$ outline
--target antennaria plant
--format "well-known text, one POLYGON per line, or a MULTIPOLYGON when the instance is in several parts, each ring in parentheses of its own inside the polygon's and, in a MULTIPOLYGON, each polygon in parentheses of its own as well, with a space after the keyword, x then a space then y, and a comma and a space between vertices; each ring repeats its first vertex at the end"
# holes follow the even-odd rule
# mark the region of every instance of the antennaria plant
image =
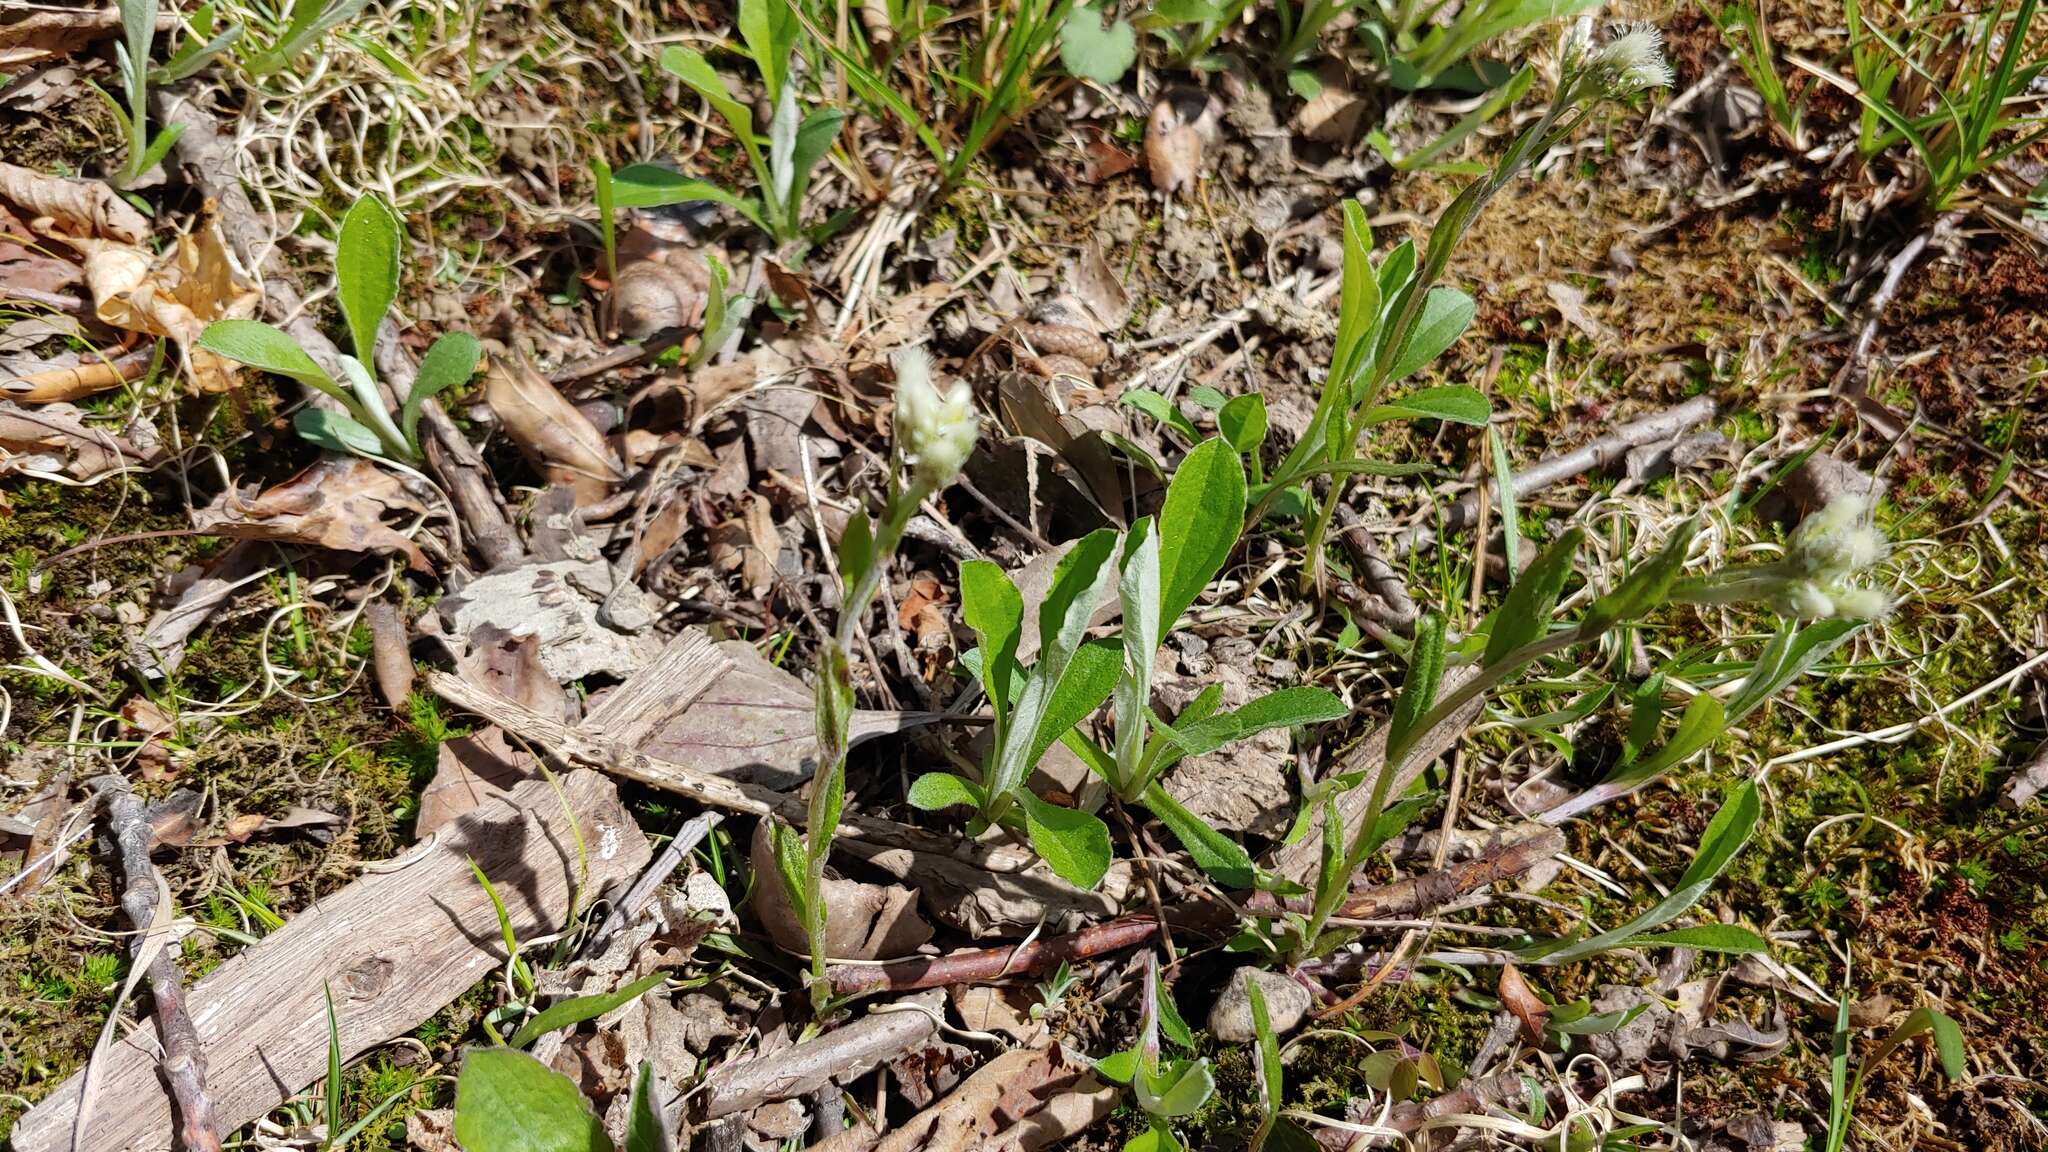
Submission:
POLYGON ((1485 204, 1536 157, 1568 137, 1600 103, 1671 82, 1654 28, 1635 28, 1596 48, 1585 29, 1575 29, 1564 41, 1559 88, 1542 116, 1519 135, 1490 173, 1467 187, 1440 216, 1421 254, 1405 241, 1375 266, 1370 260, 1371 236, 1362 206, 1348 202, 1344 208, 1344 254, 1338 330, 1331 367, 1309 427, 1277 469, 1251 516, 1255 523, 1289 490, 1306 503, 1305 482, 1318 475, 1331 475, 1331 485, 1309 525, 1304 586, 1321 580, 1325 536, 1350 474, 1389 471, 1387 466, 1359 459, 1362 435, 1379 422, 1430 418, 1483 426, 1490 415, 1486 399, 1475 390, 1460 385, 1425 389, 1386 401, 1388 389, 1432 362, 1464 333, 1476 310, 1472 298, 1459 289, 1437 284, 1452 254, 1485 204))
POLYGON ((125 137, 126 149, 124 163, 109 176, 110 182, 123 189, 135 183, 160 164, 183 131, 183 125, 175 125, 152 137, 148 131, 147 96, 150 52, 159 8, 157 0, 121 0, 119 7, 124 37, 114 46, 126 107, 88 79, 87 83, 105 100, 125 137))
POLYGON ((974 448, 979 426, 968 384, 959 380, 942 396, 932 384, 928 356, 920 347, 898 352, 895 361, 898 383, 890 488, 879 522, 860 512, 849 520, 838 549, 842 593, 836 629, 820 649, 815 686, 816 762, 804 835, 776 821, 770 825, 778 872, 791 905, 810 940, 811 992, 814 1008, 822 1010, 829 998, 825 946, 828 911, 822 898, 823 873, 843 805, 853 695, 847 656, 908 522, 924 499, 951 483, 974 448))
POLYGON ((412 464, 421 460, 417 426, 424 403, 444 390, 467 381, 475 371, 482 349, 474 336, 459 332, 442 334, 423 356, 412 388, 395 413, 387 406, 371 367, 377 330, 398 295, 404 244, 399 219, 375 195, 356 200, 344 217, 336 241, 335 271, 336 293, 355 354, 339 356, 345 388, 286 332, 261 321, 238 319, 214 321, 201 334, 198 347, 263 371, 289 377, 334 399, 344 411, 304 407, 294 417, 294 430, 320 447, 412 464))

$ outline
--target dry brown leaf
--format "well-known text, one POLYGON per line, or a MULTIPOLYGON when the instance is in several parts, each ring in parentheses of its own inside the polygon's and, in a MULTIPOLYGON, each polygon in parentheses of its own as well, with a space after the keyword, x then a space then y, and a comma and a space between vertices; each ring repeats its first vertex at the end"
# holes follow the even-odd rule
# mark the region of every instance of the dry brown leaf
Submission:
MULTIPOLYGON (((91 237, 61 237, 84 256, 84 275, 93 297, 96 317, 121 330, 172 339, 179 345, 187 373, 199 391, 210 393, 225 392, 234 386, 237 371, 230 361, 195 345, 204 329, 213 320, 253 317, 261 297, 259 286, 236 262, 215 220, 192 235, 180 236, 170 251, 160 258, 129 242, 91 237)), ((15 393, 22 398, 38 402, 69 399, 78 395, 55 387, 31 394, 15 393)), ((62 235, 44 227, 45 234, 62 235)))
POLYGON ((491 726, 476 734, 442 742, 438 749, 436 774, 421 792, 414 836, 423 838, 496 796, 506 795, 519 783, 537 774, 538 761, 522 749, 512 748, 501 730, 491 726))
POLYGON ((781 539, 774 523, 770 503, 763 497, 753 492, 742 497, 740 514, 713 527, 707 532, 707 550, 714 567, 725 572, 740 571, 748 594, 759 599, 773 587, 776 560, 780 553, 781 539))
POLYGON ((37 221, 39 231, 72 239, 97 237, 131 245, 142 245, 150 236, 150 222, 103 182, 50 176, 16 165, 0 162, 0 198, 10 201, 34 217, 49 218, 37 221))
POLYGON ((1101 240, 1097 238, 1090 241, 1068 272, 1070 292, 1086 309, 1098 332, 1109 333, 1121 330, 1130 320, 1133 304, 1114 269, 1103 254, 1101 240))
POLYGON ((1022 1044, 1033 1044, 1048 1032, 1046 1024, 1031 1017, 1032 997, 1024 988, 961 984, 951 986, 948 990, 955 1011, 965 1028, 972 1031, 1002 1033, 1022 1044))
POLYGON ((519 352, 491 359, 485 378, 485 401, 500 419, 508 436, 549 480, 567 485, 575 492, 580 507, 601 500, 623 476, 612 452, 589 418, 562 396, 555 386, 519 352))
MULTIPOLYGON (((122 29, 121 10, 117 7, 45 8, 20 12, 21 4, 13 14, 22 18, 0 24, 0 67, 12 72, 24 67, 69 56, 98 40, 118 35, 122 29)), ((169 11, 158 16, 157 29, 162 31, 175 26, 178 17, 169 11)))
POLYGON ((147 464, 157 455, 143 450, 129 440, 84 424, 81 411, 68 404, 52 404, 30 410, 0 399, 0 477, 16 471, 60 471, 78 480, 88 480, 132 464, 147 464))
MULTIPOLYGON (((917 911, 918 894, 907 886, 867 884, 837 877, 828 872, 823 884, 823 900, 829 911, 824 948, 832 960, 862 960, 895 959, 909 955, 931 938, 934 929, 917 911)), ((763 878, 754 891, 754 910, 778 947, 800 955, 809 955, 809 941, 783 890, 766 820, 758 821, 750 852, 756 876, 763 878)))
POLYGON ((213 505, 193 510, 194 526, 199 532, 242 539, 260 539, 318 546, 343 551, 403 554, 413 571, 429 574, 433 571, 421 549, 410 539, 384 523, 383 517, 393 513, 412 515, 424 514, 426 508, 407 491, 398 477, 361 458, 327 456, 290 479, 246 500, 237 492, 225 492, 213 505))
POLYGON ((1085 160, 1082 179, 1091 184, 1103 184, 1137 167, 1137 158, 1118 146, 1101 127, 1093 125, 1083 125, 1079 128, 1085 160))
POLYGON ((1202 173, 1205 145, 1216 130, 1216 116, 1207 96, 1198 89, 1174 88, 1162 92, 1147 119, 1144 147, 1149 176, 1155 188, 1170 197, 1184 190, 1192 190, 1202 173))
POLYGON ((1533 1045, 1541 1044, 1545 1025, 1549 1016, 1549 1006, 1530 987, 1513 963, 1509 962, 1501 971, 1498 983, 1498 994, 1503 1005, 1520 1023, 1525 1041, 1533 1045))
POLYGON ((79 363, 56 366, 0 381, 0 392, 11 398, 33 403, 70 401, 117 388, 146 374, 150 364, 150 356, 122 356, 118 359, 98 358, 79 363))
POLYGON ((1366 103, 1351 89, 1349 73, 1340 62, 1326 61, 1318 70, 1319 92, 1302 105, 1296 116, 1296 125, 1309 139, 1324 143, 1345 144, 1356 138, 1367 109, 1366 103))

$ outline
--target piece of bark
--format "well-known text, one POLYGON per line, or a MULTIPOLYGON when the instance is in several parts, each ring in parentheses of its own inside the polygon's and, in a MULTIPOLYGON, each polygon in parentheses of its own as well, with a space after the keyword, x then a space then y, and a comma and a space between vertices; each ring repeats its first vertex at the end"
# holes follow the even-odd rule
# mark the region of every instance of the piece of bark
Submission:
POLYGON ((402 709, 411 693, 415 675, 403 619, 398 606, 387 601, 379 600, 365 606, 364 616, 371 632, 374 680, 379 695, 388 708, 402 709))
POLYGON ((823 1035, 774 1054, 744 1060, 716 1068, 705 1078, 701 1097, 702 1117, 710 1121, 769 1103, 808 1095, 829 1083, 845 1083, 860 1077, 900 1052, 934 1037, 944 1005, 944 996, 934 990, 902 1002, 924 1007, 874 1012, 823 1035))
MULTIPOLYGON (((1430 763, 1452 750, 1482 710, 1484 698, 1476 698, 1420 738, 1397 773, 1387 794, 1390 798, 1401 796, 1430 763)), ((1341 826, 1349 837, 1369 804, 1374 774, 1384 766, 1388 731, 1384 724, 1346 754, 1333 774, 1370 773, 1360 786, 1343 792, 1337 799, 1341 826)), ((1270 869, 1298 883, 1311 884, 1320 864, 1320 836, 1308 836, 1292 846, 1282 847, 1271 855, 1270 869)), ((1447 697, 1477 673, 1471 666, 1445 671, 1438 698, 1447 697)))
POLYGON ((1097 1079, 1086 1062, 1057 1047, 1012 1050, 991 1060, 946 1098, 890 1132, 878 1135, 870 1128, 856 1128, 814 1146, 808 1152, 990 1152, 996 1149, 1033 1150, 1053 1141, 1066 1128, 1070 1136, 1107 1111, 1118 1095, 1097 1079), (1078 1117, 1067 1106, 1047 1124, 1027 1125, 1026 1121, 1047 1111, 1053 1102, 1079 1092, 1090 1098, 1078 1117))
MULTIPOLYGON (((490 898, 471 873, 471 858, 492 879, 518 937, 529 938, 560 929, 579 884, 586 902, 611 883, 632 877, 650 857, 646 840, 618 800, 616 788, 598 773, 576 771, 560 777, 560 791, 546 781, 529 782, 507 799, 486 804, 413 851, 293 916, 283 928, 230 959, 188 991, 188 1007, 208 1058, 208 1089, 223 1130, 248 1124, 324 1074, 328 1050, 324 987, 332 988, 343 1059, 386 1043, 439 1010, 505 962, 499 923, 490 898), (573 811, 586 849, 587 877, 569 824, 573 811)), ((101 1108, 90 1146, 97 1152, 163 1152, 171 1147, 171 1104, 156 1079, 156 1025, 147 1023, 109 1049, 97 1075, 103 1100, 120 1101, 120 1109, 101 1108)), ((18 1120, 11 1135, 16 1152, 68 1151, 81 1078, 75 1075, 18 1120)))

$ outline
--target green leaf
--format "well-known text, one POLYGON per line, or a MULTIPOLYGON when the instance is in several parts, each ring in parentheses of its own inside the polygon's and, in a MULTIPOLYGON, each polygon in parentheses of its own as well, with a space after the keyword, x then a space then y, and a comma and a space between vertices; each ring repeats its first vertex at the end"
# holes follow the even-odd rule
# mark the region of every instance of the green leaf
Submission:
POLYGON ((1129 22, 1117 18, 1105 27, 1100 10, 1076 4, 1068 13, 1060 31, 1060 54, 1062 63, 1072 75, 1107 85, 1116 85, 1136 60, 1136 32, 1129 22))
POLYGON ((1695 927, 1678 929, 1656 934, 1636 936, 1623 942, 1621 947, 1682 947, 1708 952, 1743 954, 1769 952, 1768 941, 1745 928, 1726 924, 1708 924, 1695 927))
MULTIPOLYGON (((1406 749, 1416 735, 1415 726, 1434 707, 1444 668, 1445 620, 1438 612, 1427 612, 1418 619, 1407 672, 1390 720, 1387 747, 1391 749, 1406 749)), ((1400 765, 1389 765, 1389 770, 1397 770, 1400 765)))
POLYGON ((400 277, 401 229, 396 215, 375 195, 365 195, 352 205, 341 222, 335 258, 336 292, 358 361, 371 362, 377 331, 397 295, 400 277))
POLYGON ((417 428, 423 404, 450 388, 467 382, 474 373, 481 355, 481 345, 472 334, 453 331, 440 337, 421 359, 413 388, 401 406, 401 428, 408 443, 418 445, 417 428))
POLYGON ((1583 539, 1583 529, 1574 525, 1541 553, 1508 592, 1492 619, 1491 631, 1482 661, 1483 665, 1494 665, 1509 654, 1544 636, 1565 583, 1572 574, 1576 553, 1583 539))
POLYGON ((1135 1073, 1139 1053, 1135 1047, 1092 1061, 1092 1065, 1096 1072, 1106 1080, 1121 1084, 1128 1084, 1135 1073))
POLYGON ((1142 801, 1145 807, 1164 824, 1204 873, 1226 888, 1247 889, 1253 887, 1256 877, 1254 865, 1247 851, 1239 844, 1184 807, 1156 781, 1147 788, 1142 801))
POLYGON ((1407 377, 1435 360, 1463 334, 1477 310, 1474 300, 1460 289, 1444 286, 1431 288, 1425 297, 1419 316, 1393 359, 1393 365, 1386 378, 1388 384, 1407 377))
POLYGON ((1665 684, 1665 672, 1659 671, 1647 678, 1631 695, 1630 725, 1624 744, 1621 763, 1625 766, 1633 763, 1655 740, 1665 708, 1663 696, 1665 684))
POLYGON ((1262 395, 1254 392, 1230 398, 1218 412, 1218 427, 1223 438, 1240 454, 1254 453, 1263 442, 1269 427, 1269 417, 1262 395))
MULTIPOLYGON (((753 130, 753 118, 751 110, 734 97, 726 83, 700 53, 681 45, 668 45, 659 56, 660 67, 681 80, 709 102, 736 138, 751 152, 758 148, 758 139, 753 130)), ((635 171, 640 165, 619 174, 635 171)))
POLYGON ((1155 1121, 1125 1142, 1122 1152, 1185 1152, 1183 1146, 1176 1137, 1169 1126, 1155 1121))
POLYGON ((1711 821, 1693 861, 1670 894, 1651 909, 1623 925, 1590 938, 1574 942, 1562 940, 1545 941, 1523 949, 1519 954, 1523 959, 1559 964, 1604 952, 1657 929, 1690 909, 1731 863, 1752 836, 1761 813, 1761 803, 1755 783, 1744 780, 1711 821))
POLYGON ((1176 471, 1159 517, 1162 594, 1160 620, 1168 629, 1191 604, 1228 559, 1242 530, 1247 488, 1241 459, 1225 440, 1210 439, 1190 452, 1176 471))
POLYGON ((786 73, 799 25, 788 0, 740 0, 736 22, 737 28, 760 72, 771 104, 779 99, 786 80, 786 73))
POLYGON ((1266 694, 1237 709, 1196 721, 1185 721, 1162 728, 1161 734, 1178 754, 1171 759, 1206 753, 1269 729, 1329 721, 1349 715, 1349 710, 1340 699, 1326 689, 1310 686, 1295 686, 1266 694))
POLYGON ((920 810, 935 811, 954 806, 964 806, 979 809, 984 805, 981 790, 977 785, 955 774, 943 772, 931 772, 918 777, 908 792, 908 801, 920 810))
POLYGON ((511 1048, 474 1048, 464 1054, 457 1086, 454 1133, 464 1152, 612 1152, 614 1146, 574 1082, 525 1053, 511 1048))
POLYGON ((1053 743, 1074 730, 1108 698, 1118 683, 1123 663, 1118 641, 1105 639, 1086 642, 1075 652, 1059 682, 1051 693, 1029 749, 1028 765, 1036 765, 1053 743))
POLYGON ((1673 583, 1682 571, 1692 541, 1700 526, 1700 518, 1696 516, 1686 521, 1655 556, 1634 568, 1615 589, 1597 599, 1582 619, 1582 624, 1591 634, 1603 631, 1614 623, 1638 619, 1665 602, 1673 583))
POLYGON ((1508 583, 1511 587, 1519 577, 1518 560, 1521 548, 1521 537, 1519 517, 1517 511, 1511 467, 1504 441, 1498 429, 1488 424, 1487 429, 1497 508, 1502 520, 1504 566, 1508 583))
POLYGON ((1160 422, 1169 426, 1190 441, 1199 440, 1200 434, 1193 424, 1162 394, 1143 388, 1125 390, 1120 399, 1120 403, 1138 410, 1160 422))
POLYGON ((664 983, 667 977, 665 972, 658 972, 628 984, 610 993, 577 996, 558 1001, 530 1019, 517 1030, 508 1042, 511 1047, 524 1048, 546 1034, 601 1016, 638 998, 648 991, 664 983))
POLYGON ((997 745, 1001 745, 1009 704, 1017 698, 1012 681, 1022 629, 1023 604, 1020 593, 998 564, 983 560, 969 560, 960 564, 960 588, 964 621, 976 633, 983 663, 982 679, 995 716, 997 745))
POLYGON ((626 1135, 625 1152, 673 1152, 673 1142, 661 1115, 659 1104, 655 1097, 651 1061, 641 1061, 636 1075, 630 1105, 626 1135))
POLYGON ((1101 880, 1110 862, 1111 850, 1109 830, 1095 815, 1047 803, 1026 789, 1018 789, 1017 797, 1024 814, 1027 833, 1034 850, 1059 877, 1079 887, 1092 890, 1101 880))
POLYGON ((1670 741, 1648 758, 1615 772, 1603 783, 1639 785, 1655 778, 1711 744, 1725 727, 1724 707, 1717 698, 1704 692, 1694 696, 1689 702, 1670 741))
POLYGON ((649 164, 635 164, 613 173, 614 203, 621 207, 655 207, 687 202, 708 201, 724 204, 739 210, 758 224, 760 219, 758 206, 754 202, 705 181, 685 177, 669 169, 649 164))
POLYGON ((347 415, 325 409, 306 407, 293 414, 293 428, 302 438, 326 450, 343 453, 352 453, 381 458, 385 450, 383 443, 374 431, 347 415))
POLYGON ((1215 1086, 1212 1072, 1206 1059, 1197 1058, 1166 1061, 1155 1071, 1140 1066, 1133 1080, 1134 1095, 1141 1108, 1151 1116, 1166 1118, 1186 1116, 1196 1111, 1213 1095, 1215 1086))
POLYGON ((865 509, 858 509, 849 519, 838 546, 839 569, 843 584, 847 586, 857 585, 874 560, 874 545, 872 519, 865 509))
POLYGON ((816 108, 806 115, 797 132, 791 154, 792 183, 787 208, 790 223, 794 226, 800 217, 802 204, 815 167, 829 151, 845 119, 843 111, 833 108, 816 108))
POLYGON ((1787 620, 1760 656, 1727 709, 1727 722, 1736 723, 1849 639, 1865 622, 1830 618, 1803 627, 1795 620, 1787 620))
POLYGON ((1118 588, 1123 617, 1122 638, 1123 666, 1113 691, 1116 728, 1115 760, 1105 778, 1122 798, 1139 789, 1154 658, 1161 642, 1159 544, 1154 522, 1149 516, 1135 522, 1125 536, 1118 588))
POLYGON ((338 397, 344 395, 337 383, 286 333, 264 322, 244 319, 230 319, 211 322, 202 332, 196 345, 222 356, 265 372, 285 376, 338 397))
POLYGON ((1468 386, 1448 385, 1418 390, 1403 397, 1368 409, 1361 417, 1362 427, 1395 420, 1434 419, 1461 424, 1484 427, 1488 424, 1491 413, 1490 405, 1482 393, 1468 386))
POLYGON ((1262 1112, 1269 1116, 1277 1112, 1283 1103, 1284 1072, 1270 1015, 1259 980, 1246 981, 1246 986, 1257 1044, 1254 1053, 1260 1091, 1262 1112))
POLYGON ((337 1018, 331 992, 331 984, 323 983, 323 990, 327 1028, 327 1073, 323 1087, 324 1097, 323 1121, 331 1132, 337 1130, 341 1122, 344 1087, 342 1079, 342 1057, 337 1018))
POLYGON ((1179 1013, 1171 992, 1163 982, 1156 982, 1155 1008, 1160 1030, 1166 1040, 1184 1049, 1193 1047, 1195 1042, 1192 1030, 1179 1013))
POLYGON ((1341 202, 1344 228, 1339 324, 1333 352, 1329 387, 1338 387, 1348 396, 1352 383, 1364 373, 1369 361, 1382 306, 1381 284, 1370 261, 1372 234, 1363 204, 1353 198, 1341 202))
POLYGON ((1323 92, 1323 86, 1320 80, 1313 72, 1306 69, 1296 68, 1286 72, 1285 80, 1291 92, 1303 101, 1313 101, 1323 92))
POLYGON ((805 926, 808 935, 812 919, 812 891, 809 855, 802 837, 786 824, 770 818, 770 839, 778 877, 797 920, 805 926))

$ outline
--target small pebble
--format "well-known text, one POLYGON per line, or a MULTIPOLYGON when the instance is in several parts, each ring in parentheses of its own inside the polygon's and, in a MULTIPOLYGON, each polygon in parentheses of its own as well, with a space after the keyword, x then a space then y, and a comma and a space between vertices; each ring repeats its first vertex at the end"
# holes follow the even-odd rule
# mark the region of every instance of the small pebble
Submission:
POLYGON ((1248 1043, 1256 1039, 1248 986, 1251 981, 1257 981, 1265 1001, 1269 1020, 1276 1035, 1284 1035, 1301 1024, 1312 1005, 1312 995, 1306 987, 1286 975, 1245 966, 1234 972, 1209 1013, 1208 1028, 1218 1041, 1225 1043, 1248 1043))

